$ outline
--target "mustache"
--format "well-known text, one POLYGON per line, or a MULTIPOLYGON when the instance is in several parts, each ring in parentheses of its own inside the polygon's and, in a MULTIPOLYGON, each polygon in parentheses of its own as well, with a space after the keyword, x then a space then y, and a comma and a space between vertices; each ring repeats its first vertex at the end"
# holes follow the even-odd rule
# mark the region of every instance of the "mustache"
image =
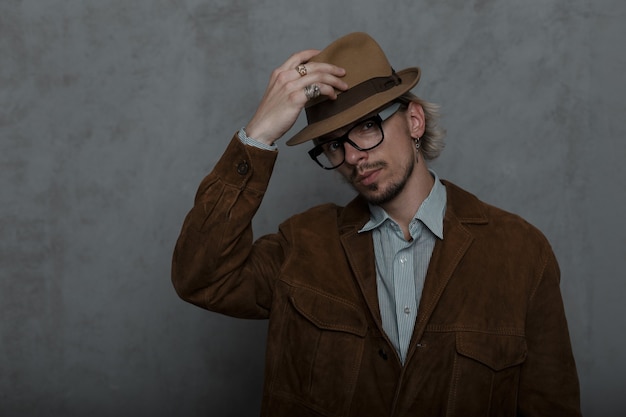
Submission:
POLYGON ((387 162, 383 161, 379 161, 371 163, 366 163, 360 166, 355 167, 352 171, 349 177, 349 181, 353 182, 364 172, 375 169, 384 168, 388 166, 387 162))

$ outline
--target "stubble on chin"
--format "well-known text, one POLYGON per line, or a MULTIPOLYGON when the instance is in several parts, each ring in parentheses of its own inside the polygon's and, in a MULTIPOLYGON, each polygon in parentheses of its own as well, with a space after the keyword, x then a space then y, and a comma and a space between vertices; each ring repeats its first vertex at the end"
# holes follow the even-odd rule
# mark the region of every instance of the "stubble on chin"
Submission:
POLYGON ((392 184, 384 190, 381 191, 378 184, 372 184, 367 187, 367 192, 363 192, 359 193, 371 204, 376 205, 382 205, 389 202, 399 195, 404 188, 406 184, 406 180, 400 181, 402 182, 392 184))
MULTIPOLYGON (((403 176, 399 181, 391 183, 386 189, 381 189, 378 183, 373 183, 360 190, 355 184, 355 180, 359 173, 355 167, 349 178, 344 178, 349 185, 371 204, 380 206, 391 201, 399 195, 404 189, 414 169, 415 163, 412 161, 406 168, 403 176)), ((387 163, 382 161, 361 167, 362 171, 387 167, 387 163)))

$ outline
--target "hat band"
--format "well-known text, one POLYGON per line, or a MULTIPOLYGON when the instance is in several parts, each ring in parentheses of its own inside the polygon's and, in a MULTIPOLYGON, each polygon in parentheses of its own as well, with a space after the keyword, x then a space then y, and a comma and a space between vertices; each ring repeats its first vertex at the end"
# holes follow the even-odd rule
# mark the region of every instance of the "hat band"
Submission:
POLYGON ((365 99, 376 94, 386 91, 402 83, 401 79, 392 68, 392 75, 385 77, 376 77, 363 82, 338 95, 335 100, 329 100, 327 99, 306 108, 306 113, 308 124, 312 124, 326 119, 340 113, 345 110, 359 103, 365 99))

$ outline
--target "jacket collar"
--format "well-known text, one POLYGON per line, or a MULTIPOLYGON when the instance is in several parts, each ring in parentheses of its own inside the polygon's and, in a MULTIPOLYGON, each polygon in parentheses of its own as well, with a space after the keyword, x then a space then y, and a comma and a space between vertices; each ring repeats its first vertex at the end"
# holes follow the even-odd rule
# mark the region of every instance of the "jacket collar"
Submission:
MULTIPOLYGON (((484 208, 484 204, 474 195, 446 180, 441 180, 441 183, 446 187, 447 199, 447 205, 444 220, 445 225, 446 219, 455 218, 460 224, 485 224, 489 222, 484 208)), ((370 213, 367 201, 362 196, 357 196, 345 207, 340 216, 338 221, 340 235, 352 234, 363 228, 370 219, 370 213)), ((446 233, 444 226, 444 237, 446 233)))
MULTIPOLYGON (((414 220, 419 220, 436 236, 440 239, 443 239, 443 218, 445 213, 446 199, 446 191, 445 187, 435 172, 431 170, 430 172, 435 181, 430 193, 420 206, 414 216, 414 220)), ((359 232, 369 231, 377 228, 387 221, 394 221, 382 207, 375 205, 369 204, 370 219, 366 224, 359 232)), ((410 227, 411 235, 414 232, 410 227)))

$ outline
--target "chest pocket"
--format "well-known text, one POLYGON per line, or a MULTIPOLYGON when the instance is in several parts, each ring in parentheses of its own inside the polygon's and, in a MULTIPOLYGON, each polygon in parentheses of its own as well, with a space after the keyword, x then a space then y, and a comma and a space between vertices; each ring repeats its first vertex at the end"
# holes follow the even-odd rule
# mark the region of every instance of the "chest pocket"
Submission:
POLYGON ((452 408, 450 415, 477 415, 492 416, 515 415, 520 370, 527 357, 527 346, 525 338, 521 336, 505 335, 491 333, 469 332, 457 332, 456 337, 456 346, 457 358, 455 362, 452 395, 449 403, 452 408))
POLYGON ((299 288, 294 290, 290 298, 290 302, 299 313, 321 330, 325 330, 347 332, 359 336, 364 337, 367 331, 367 324, 360 310, 355 306, 340 299, 305 288, 299 288))
POLYGON ((280 334, 281 348, 273 372, 271 390, 278 401, 285 401, 324 413, 343 415, 347 413, 355 388, 368 329, 367 322, 361 309, 348 301, 305 287, 293 287, 290 292, 288 301, 282 313, 280 334))
POLYGON ((499 371, 523 363, 527 354, 527 348, 525 338, 520 336, 515 336, 473 332, 458 332, 456 336, 456 345, 457 353, 468 358, 470 358, 483 364, 495 371, 499 371))

